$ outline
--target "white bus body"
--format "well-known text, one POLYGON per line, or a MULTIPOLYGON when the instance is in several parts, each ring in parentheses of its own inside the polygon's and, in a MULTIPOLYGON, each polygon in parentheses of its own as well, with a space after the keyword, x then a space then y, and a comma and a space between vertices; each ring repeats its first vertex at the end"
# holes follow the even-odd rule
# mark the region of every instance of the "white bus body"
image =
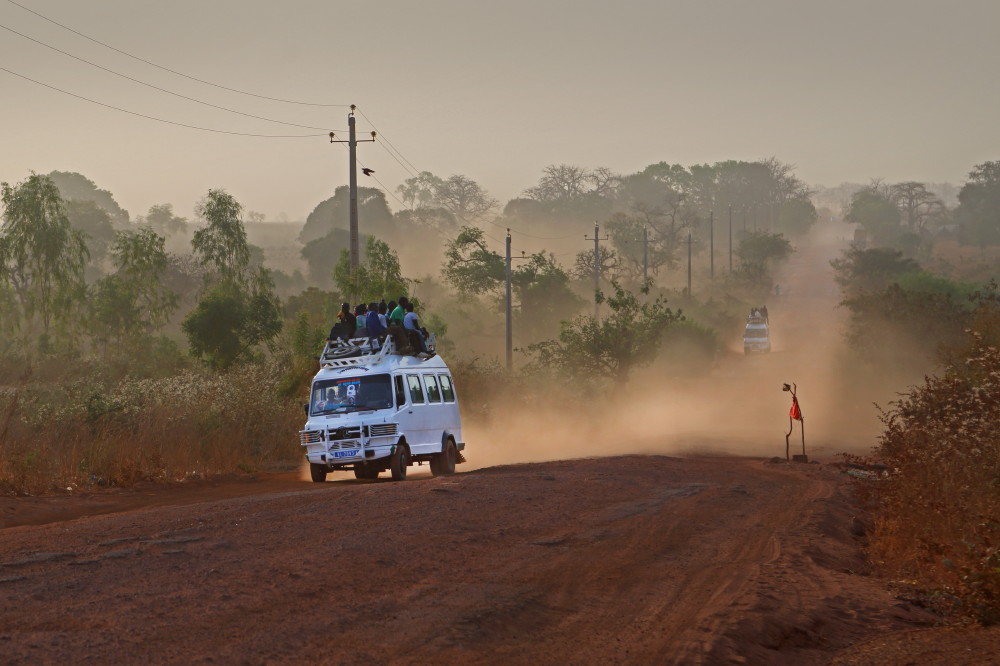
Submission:
POLYGON ((381 472, 389 470, 394 480, 405 480, 408 465, 429 462, 434 475, 454 474, 456 463, 465 461, 460 452, 464 450, 457 393, 448 365, 438 356, 427 358, 397 354, 390 337, 380 349, 370 350, 367 340, 334 341, 327 344, 320 360, 321 368, 312 381, 305 428, 300 432, 300 444, 305 447, 313 482, 324 482, 329 471, 350 468, 358 479, 376 479, 381 472))

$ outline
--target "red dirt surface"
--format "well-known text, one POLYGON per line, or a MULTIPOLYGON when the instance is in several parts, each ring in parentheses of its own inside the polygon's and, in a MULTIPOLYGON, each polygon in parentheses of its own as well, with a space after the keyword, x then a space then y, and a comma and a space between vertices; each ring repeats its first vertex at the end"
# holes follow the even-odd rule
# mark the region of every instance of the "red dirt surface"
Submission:
POLYGON ((4 664, 71 663, 740 663, 767 664, 986 663, 997 656, 1000 636, 993 630, 925 629, 941 619, 893 596, 883 582, 867 575, 860 547, 860 525, 847 482, 833 465, 785 465, 747 458, 626 456, 487 468, 443 478, 413 478, 405 483, 337 481, 314 485, 281 475, 77 497, 7 499, 0 503, 6 527, 0 534, 0 659, 4 664))

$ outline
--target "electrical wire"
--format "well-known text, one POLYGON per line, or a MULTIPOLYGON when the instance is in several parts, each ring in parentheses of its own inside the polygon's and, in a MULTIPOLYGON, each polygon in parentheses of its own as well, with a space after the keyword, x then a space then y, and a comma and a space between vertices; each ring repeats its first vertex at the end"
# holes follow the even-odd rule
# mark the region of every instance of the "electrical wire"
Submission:
POLYGON ((203 127, 172 121, 132 111, 85 97, 36 80, 0 66, 0 70, 46 88, 107 108, 128 114, 155 121, 196 130, 232 135, 265 138, 306 138, 327 136, 323 134, 275 135, 237 132, 203 127))
POLYGON ((408 164, 413 169, 409 172, 416 177, 420 171, 414 164, 404 156, 402 154, 382 133, 364 113, 361 109, 356 108, 355 110, 362 116, 383 139, 388 146, 399 155, 400 158, 408 164))
POLYGON ((0 28, 61 54, 106 72, 133 82, 164 93, 199 104, 243 116, 265 121, 304 129, 325 130, 329 131, 329 128, 311 126, 287 122, 247 113, 201 100, 168 90, 121 73, 77 56, 15 30, 0 23, 0 28))
POLYGON ((249 92, 225 86, 182 73, 137 56, 96 39, 45 16, 13 0, 6 0, 10 3, 48 22, 90 41, 118 53, 156 68, 193 81, 232 92, 261 99, 297 105, 323 107, 348 108, 350 104, 334 104, 318 103, 283 99, 249 92))

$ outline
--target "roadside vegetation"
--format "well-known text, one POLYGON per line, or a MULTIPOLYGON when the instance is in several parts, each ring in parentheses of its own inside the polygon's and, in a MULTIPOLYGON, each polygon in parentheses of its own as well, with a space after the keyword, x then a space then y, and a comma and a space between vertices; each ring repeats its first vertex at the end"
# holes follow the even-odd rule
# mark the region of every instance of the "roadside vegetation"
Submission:
POLYGON ((845 218, 858 224, 869 233, 833 265, 849 315, 848 346, 863 371, 857 381, 887 380, 896 386, 911 386, 880 412, 883 428, 871 459, 886 471, 861 483, 873 501, 876 521, 869 543, 870 556, 883 572, 909 584, 932 603, 952 607, 986 625, 1000 623, 1000 441, 995 427, 1000 419, 1000 305, 996 279, 1000 267, 942 262, 935 246, 956 243, 977 251, 996 241, 1000 223, 1000 162, 977 165, 958 197, 959 204, 953 211, 912 182, 888 187, 878 182, 854 195, 845 218))

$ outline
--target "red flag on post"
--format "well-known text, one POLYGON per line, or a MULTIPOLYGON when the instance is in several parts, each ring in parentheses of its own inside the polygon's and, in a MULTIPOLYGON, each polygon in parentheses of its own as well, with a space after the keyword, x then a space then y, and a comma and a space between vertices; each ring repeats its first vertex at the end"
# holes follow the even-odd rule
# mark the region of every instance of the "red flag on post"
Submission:
POLYGON ((793 394, 793 400, 790 412, 790 418, 796 420, 802 420, 802 416, 797 399, 793 394))

